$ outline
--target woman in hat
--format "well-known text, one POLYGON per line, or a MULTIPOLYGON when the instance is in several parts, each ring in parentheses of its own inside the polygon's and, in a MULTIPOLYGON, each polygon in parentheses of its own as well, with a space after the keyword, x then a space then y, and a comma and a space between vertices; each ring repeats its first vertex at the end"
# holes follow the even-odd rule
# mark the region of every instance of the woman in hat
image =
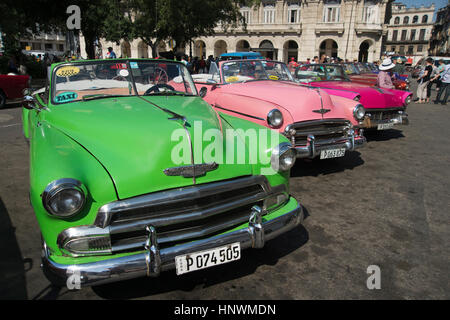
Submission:
POLYGON ((391 71, 395 66, 395 65, 390 58, 388 58, 383 60, 383 62, 379 67, 380 72, 379 73, 377 79, 377 86, 381 88, 393 89, 395 88, 392 82, 391 75, 390 77, 389 71, 391 71))

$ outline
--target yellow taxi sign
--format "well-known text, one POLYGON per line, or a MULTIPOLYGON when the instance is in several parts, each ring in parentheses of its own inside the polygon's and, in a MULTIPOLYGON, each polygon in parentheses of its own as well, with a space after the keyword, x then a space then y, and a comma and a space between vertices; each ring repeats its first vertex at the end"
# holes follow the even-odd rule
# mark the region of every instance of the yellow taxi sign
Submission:
POLYGON ((80 69, 78 67, 74 66, 64 66, 66 67, 62 67, 57 70, 56 75, 59 77, 71 77, 78 74, 80 71, 80 69))

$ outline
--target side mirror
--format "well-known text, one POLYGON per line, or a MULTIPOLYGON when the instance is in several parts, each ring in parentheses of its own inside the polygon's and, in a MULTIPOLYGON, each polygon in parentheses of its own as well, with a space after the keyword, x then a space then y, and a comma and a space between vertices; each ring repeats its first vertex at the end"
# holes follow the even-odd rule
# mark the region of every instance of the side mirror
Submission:
POLYGON ((24 98, 23 103, 23 107, 29 110, 35 110, 39 111, 39 109, 40 108, 36 107, 35 100, 32 96, 28 95, 27 94, 24 98))
POLYGON ((32 94, 32 92, 31 88, 26 88, 24 89, 23 89, 22 93, 24 97, 29 96, 33 95, 32 94))
POLYGON ((206 83, 212 85, 217 84, 217 82, 215 80, 211 79, 207 79, 206 83))
POLYGON ((201 88, 199 93, 200 97, 204 98, 207 94, 208 90, 206 87, 203 87, 201 88))

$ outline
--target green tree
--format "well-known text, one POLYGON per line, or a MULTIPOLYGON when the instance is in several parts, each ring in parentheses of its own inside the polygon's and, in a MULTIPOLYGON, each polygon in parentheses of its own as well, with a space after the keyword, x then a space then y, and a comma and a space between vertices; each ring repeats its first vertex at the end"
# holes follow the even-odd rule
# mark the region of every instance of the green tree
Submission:
POLYGON ((134 36, 141 39, 152 48, 153 57, 155 57, 157 44, 161 41, 171 39, 175 40, 177 47, 187 44, 196 37, 214 35, 214 29, 220 22, 224 29, 235 27, 239 24, 246 25, 240 11, 240 6, 249 6, 261 2, 257 0, 149 0, 132 0, 132 6, 134 10, 133 20, 135 29, 134 36))

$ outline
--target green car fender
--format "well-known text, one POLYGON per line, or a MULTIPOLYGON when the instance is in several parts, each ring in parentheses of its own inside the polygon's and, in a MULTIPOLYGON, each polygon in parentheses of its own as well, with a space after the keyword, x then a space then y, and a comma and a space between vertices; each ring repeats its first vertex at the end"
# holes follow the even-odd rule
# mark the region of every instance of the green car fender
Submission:
POLYGON ((57 243, 58 234, 68 228, 85 225, 93 225, 98 209, 106 203, 119 200, 112 180, 108 173, 98 160, 80 145, 58 130, 44 122, 37 127, 31 140, 30 151, 30 160, 33 165, 30 168, 30 199, 33 207, 45 241, 51 252, 61 256, 57 243), (51 182, 65 178, 75 179, 81 182, 86 193, 86 203, 82 212, 70 218, 65 219, 50 215, 43 205, 42 196, 45 189, 51 182))

